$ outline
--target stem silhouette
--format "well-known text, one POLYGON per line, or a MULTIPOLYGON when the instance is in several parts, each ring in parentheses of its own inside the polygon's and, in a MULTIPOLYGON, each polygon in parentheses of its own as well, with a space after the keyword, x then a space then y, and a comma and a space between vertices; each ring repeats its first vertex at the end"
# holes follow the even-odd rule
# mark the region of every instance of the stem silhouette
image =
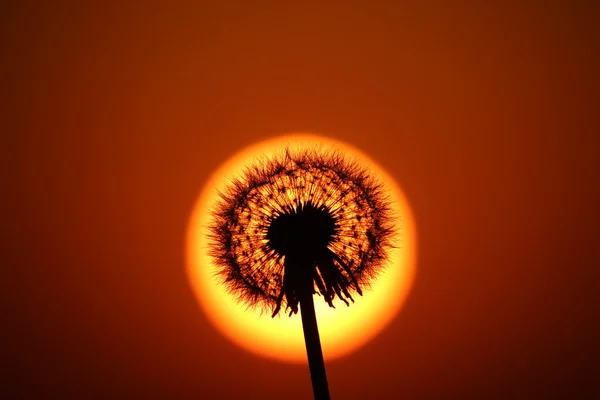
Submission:
POLYGON ((315 400, 330 400, 328 384, 323 356, 312 294, 300 296, 300 311, 307 354, 311 379, 315 400))
MULTIPOLYGON (((330 398, 327 378, 314 305, 313 297, 315 268, 311 266, 306 257, 301 257, 305 260, 292 256, 286 260, 286 272, 294 282, 296 294, 299 301, 302 324, 312 386, 315 400, 329 400, 330 398)), ((307 249, 298 242, 298 249, 307 249)))

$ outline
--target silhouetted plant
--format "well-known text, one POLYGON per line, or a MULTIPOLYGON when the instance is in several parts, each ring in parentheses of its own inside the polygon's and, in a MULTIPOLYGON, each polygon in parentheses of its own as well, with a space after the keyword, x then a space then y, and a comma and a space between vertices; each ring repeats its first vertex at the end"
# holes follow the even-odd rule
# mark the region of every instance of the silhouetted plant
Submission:
POLYGON ((318 293, 332 308, 336 297, 349 306, 355 292, 362 296, 362 287, 369 284, 385 264, 388 251, 392 245, 394 223, 389 202, 381 183, 365 169, 341 153, 317 148, 293 151, 288 148, 280 154, 258 160, 244 171, 239 179, 233 181, 223 193, 213 212, 210 234, 210 250, 225 284, 243 302, 252 306, 262 306, 270 310, 274 318, 283 307, 292 315, 300 308, 315 398, 329 398, 327 383, 313 304, 313 294, 318 293))

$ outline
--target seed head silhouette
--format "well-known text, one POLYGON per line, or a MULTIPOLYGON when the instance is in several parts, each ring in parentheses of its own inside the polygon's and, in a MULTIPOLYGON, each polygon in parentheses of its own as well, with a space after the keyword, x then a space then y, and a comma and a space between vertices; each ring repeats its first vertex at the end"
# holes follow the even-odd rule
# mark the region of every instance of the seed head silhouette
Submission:
POLYGON ((237 296, 240 301, 252 306, 260 306, 271 311, 274 318, 283 307, 291 315, 298 312, 298 307, 303 291, 320 295, 332 308, 336 297, 348 306, 385 266, 394 233, 394 220, 389 201, 381 183, 366 169, 340 152, 318 148, 294 150, 287 148, 279 154, 258 159, 223 191, 213 211, 209 237, 209 251, 228 290, 237 296))

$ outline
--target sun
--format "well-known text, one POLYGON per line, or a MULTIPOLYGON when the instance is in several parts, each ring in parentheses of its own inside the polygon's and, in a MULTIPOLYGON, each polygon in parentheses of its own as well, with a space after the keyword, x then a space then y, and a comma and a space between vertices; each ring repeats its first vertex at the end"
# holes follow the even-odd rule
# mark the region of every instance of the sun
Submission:
POLYGON ((264 156, 280 151, 286 147, 310 148, 318 146, 324 150, 340 150, 359 162, 382 181, 391 202, 394 213, 399 216, 398 245, 389 252, 389 261, 386 268, 355 302, 348 307, 340 302, 335 303, 336 309, 330 308, 322 298, 315 297, 315 305, 324 356, 327 361, 344 356, 361 347, 378 334, 395 316, 404 302, 413 282, 416 262, 416 233, 413 219, 408 202, 400 188, 386 171, 370 158, 355 148, 343 142, 310 134, 291 134, 264 141, 244 149, 233 156, 212 173, 193 208, 189 222, 186 240, 186 250, 187 273, 190 284, 206 316, 222 334, 241 347, 256 354, 281 361, 295 363, 306 363, 306 352, 300 316, 283 313, 272 319, 270 314, 251 309, 239 303, 235 294, 230 293, 215 275, 213 261, 209 255, 207 235, 209 231, 210 214, 218 200, 220 192, 249 165, 264 156))

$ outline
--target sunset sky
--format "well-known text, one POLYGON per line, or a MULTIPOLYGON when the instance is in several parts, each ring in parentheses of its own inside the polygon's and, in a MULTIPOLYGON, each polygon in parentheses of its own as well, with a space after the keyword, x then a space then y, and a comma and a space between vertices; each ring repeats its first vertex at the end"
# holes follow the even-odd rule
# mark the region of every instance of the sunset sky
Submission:
POLYGON ((3 287, 2 362, 6 364, 0 392, 27 398, 182 398, 308 399, 312 394, 307 366, 285 364, 255 356, 221 336, 204 315, 186 278, 184 237, 192 209, 211 172, 242 148, 263 139, 291 132, 311 132, 347 142, 378 162, 401 186, 413 210, 418 237, 416 281, 400 313, 382 333, 357 352, 326 364, 332 398, 480 399, 581 397, 598 388, 593 370, 600 358, 597 277, 600 228, 599 142, 598 11, 585 2, 542 2, 538 7, 517 2, 293 2, 209 1, 155 3, 54 1, 9 3, 1 5, 2 83, 3 216, 3 287))

